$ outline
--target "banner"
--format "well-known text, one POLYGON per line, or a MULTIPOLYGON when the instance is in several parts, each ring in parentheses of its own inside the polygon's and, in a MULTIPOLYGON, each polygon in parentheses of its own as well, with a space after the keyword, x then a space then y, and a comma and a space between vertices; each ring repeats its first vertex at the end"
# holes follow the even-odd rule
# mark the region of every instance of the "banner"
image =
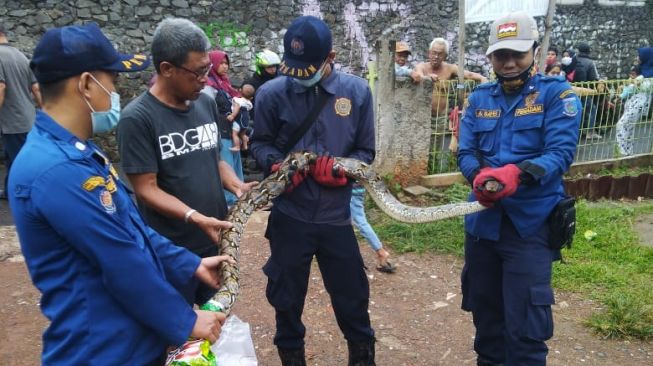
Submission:
POLYGON ((465 23, 488 22, 493 21, 502 15, 509 12, 521 10, 525 11, 534 17, 539 16, 545 16, 547 12, 548 0, 521 0, 517 1, 513 0, 465 0, 465 23))

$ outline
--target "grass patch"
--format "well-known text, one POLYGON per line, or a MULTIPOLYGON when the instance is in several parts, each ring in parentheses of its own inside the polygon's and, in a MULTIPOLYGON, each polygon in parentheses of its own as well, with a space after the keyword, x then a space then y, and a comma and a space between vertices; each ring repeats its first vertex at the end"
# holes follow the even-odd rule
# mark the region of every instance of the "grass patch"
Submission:
MULTIPOLYGON (((646 340, 653 340, 653 249, 639 245, 638 237, 632 226, 636 216, 653 213, 653 201, 633 203, 606 201, 595 203, 580 201, 577 205, 577 230, 572 249, 563 251, 565 263, 555 262, 552 286, 559 289, 583 294, 600 302, 605 307, 586 320, 586 324, 600 335, 610 338, 636 338, 646 340), (587 230, 597 234, 591 239, 584 237, 587 230)), ((463 218, 457 218, 425 224, 403 224, 388 218, 372 205, 369 211, 370 221, 380 238, 397 252, 442 252, 463 255, 463 218)), ((470 188, 463 185, 455 185, 437 195, 432 205, 465 201, 470 188)))
MULTIPOLYGON (((611 176, 615 178, 620 178, 626 176, 636 177, 644 173, 653 174, 653 166, 640 166, 634 167, 623 166, 619 167, 603 168, 596 172, 590 175, 595 177, 606 176, 611 176)), ((577 179, 586 178, 587 174, 582 173, 578 173, 574 175, 566 175, 565 178, 570 179, 577 179)))
POLYGON ((639 245, 638 237, 633 228, 634 219, 640 215, 653 213, 653 202, 649 201, 637 204, 608 201, 593 203, 582 201, 577 204, 577 230, 572 249, 564 252, 566 263, 554 263, 553 285, 557 288, 587 294, 604 304, 604 309, 592 315, 585 323, 600 335, 610 338, 632 337, 647 340, 653 339, 653 249, 639 245), (593 239, 589 240, 584 236, 587 230, 597 233, 593 239))
MULTIPOLYGON (((463 254, 463 221, 462 217, 422 224, 408 224, 395 221, 382 213, 369 198, 367 209, 371 224, 379 237, 397 253, 416 252, 420 253, 427 252, 435 252, 463 254)), ((432 196, 432 205, 435 205, 466 201, 469 190, 465 185, 455 184, 441 193, 437 193, 432 196)))

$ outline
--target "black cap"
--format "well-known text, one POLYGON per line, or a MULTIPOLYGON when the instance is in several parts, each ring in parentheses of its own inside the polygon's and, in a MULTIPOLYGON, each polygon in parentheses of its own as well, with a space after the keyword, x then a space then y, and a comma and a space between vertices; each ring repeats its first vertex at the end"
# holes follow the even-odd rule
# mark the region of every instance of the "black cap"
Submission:
POLYGON ((332 34, 326 23, 316 17, 310 16, 303 16, 297 18, 292 22, 284 36, 284 54, 279 70, 280 74, 302 79, 309 79, 317 72, 321 65, 326 59, 332 49, 332 34))

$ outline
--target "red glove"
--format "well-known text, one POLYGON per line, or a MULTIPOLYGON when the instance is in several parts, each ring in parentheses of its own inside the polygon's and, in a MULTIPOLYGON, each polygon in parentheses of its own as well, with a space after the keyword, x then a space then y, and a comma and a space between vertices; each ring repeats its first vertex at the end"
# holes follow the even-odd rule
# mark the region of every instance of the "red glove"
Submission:
POLYGON ((473 184, 473 191, 476 198, 479 203, 486 207, 494 207, 494 200, 491 196, 486 196, 485 183, 493 178, 487 176, 487 173, 493 170, 492 168, 486 167, 481 169, 474 179, 473 184))
POLYGON ((321 156, 316 159, 315 164, 310 166, 310 173, 316 182, 323 186, 332 187, 338 187, 345 186, 348 182, 348 180, 344 173, 343 169, 340 167, 336 173, 333 168, 335 161, 333 157, 321 156))
MULTIPOLYGON (((291 184, 286 188, 285 192, 288 193, 292 192, 296 188, 304 181, 308 174, 304 171, 292 170, 289 173, 291 184)), ((282 163, 278 162, 273 164, 270 169, 271 173, 278 171, 282 163)))
POLYGON ((508 164, 502 167, 486 170, 484 169, 477 175, 474 181, 474 192, 480 191, 481 195, 490 200, 495 201, 511 195, 515 193, 520 182, 519 174, 521 174, 521 170, 514 164, 508 164), (485 183, 489 180, 495 180, 501 184, 502 188, 498 191, 492 192, 485 189, 485 183))
POLYGON ((306 172, 302 170, 294 170, 289 173, 290 177, 291 183, 286 189, 285 192, 288 193, 292 192, 292 191, 300 185, 304 181, 307 176, 306 172))

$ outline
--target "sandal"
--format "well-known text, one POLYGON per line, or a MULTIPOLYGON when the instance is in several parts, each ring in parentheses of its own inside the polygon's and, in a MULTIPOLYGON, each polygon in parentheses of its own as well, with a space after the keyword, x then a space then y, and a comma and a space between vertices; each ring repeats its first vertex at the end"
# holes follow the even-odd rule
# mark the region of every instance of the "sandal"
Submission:
POLYGON ((396 267, 392 264, 389 261, 377 266, 376 268, 379 272, 391 274, 396 272, 396 267))

